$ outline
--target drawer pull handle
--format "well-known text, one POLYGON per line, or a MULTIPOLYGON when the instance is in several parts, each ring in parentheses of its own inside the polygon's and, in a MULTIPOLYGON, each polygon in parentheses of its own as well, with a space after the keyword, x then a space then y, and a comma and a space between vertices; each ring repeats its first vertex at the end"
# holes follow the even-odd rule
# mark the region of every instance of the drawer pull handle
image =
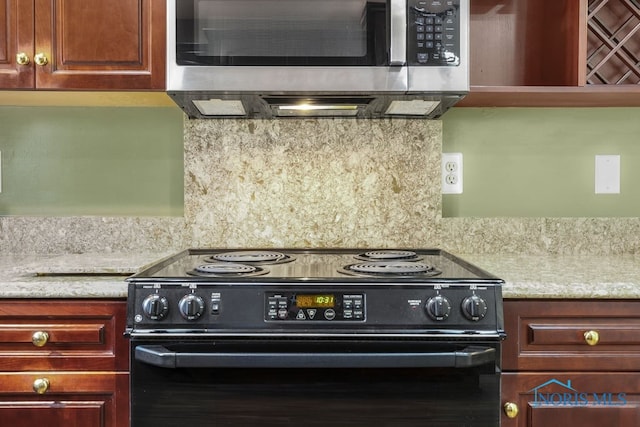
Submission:
POLYGON ((42 347, 47 344, 49 338, 49 334, 45 331, 37 331, 33 333, 32 338, 32 342, 34 346, 38 347, 42 347))
POLYGON ((597 331, 591 330, 590 331, 586 331, 584 334, 584 338, 586 342, 588 345, 593 346, 597 345, 599 341, 599 334, 597 331))
POLYGON ((43 394, 47 392, 49 388, 50 383, 48 379, 46 378, 39 378, 34 381, 33 385, 33 389, 36 393, 41 394, 43 394))
POLYGON ((512 419, 513 418, 517 417, 519 410, 517 404, 510 402, 508 402, 504 404, 504 411, 507 417, 512 419))

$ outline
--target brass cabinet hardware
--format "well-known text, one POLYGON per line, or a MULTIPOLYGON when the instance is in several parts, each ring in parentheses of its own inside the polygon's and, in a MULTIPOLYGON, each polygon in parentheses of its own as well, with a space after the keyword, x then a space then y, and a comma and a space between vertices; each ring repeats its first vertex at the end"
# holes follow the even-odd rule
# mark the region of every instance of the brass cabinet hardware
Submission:
POLYGON ((37 331, 33 333, 32 338, 32 342, 34 346, 38 347, 42 347, 47 344, 47 343, 49 339, 49 334, 45 331, 37 331))
POLYGON ((505 413, 508 418, 514 418, 518 415, 519 409, 516 403, 510 402, 506 402, 503 407, 505 413))
POLYGON ((30 59, 28 55, 26 53, 22 52, 16 54, 16 63, 19 65, 27 65, 30 63, 30 59))
POLYGON ((584 338, 586 342, 588 345, 593 346, 597 345, 599 341, 599 334, 597 331, 591 330, 590 331, 586 331, 584 334, 584 338))
POLYGON ((33 385, 33 389, 36 393, 41 394, 43 394, 47 392, 49 388, 50 384, 49 380, 46 378, 39 378, 34 381, 33 385))
POLYGON ((34 56, 34 61, 37 65, 42 66, 43 66, 47 65, 49 61, 47 57, 44 53, 39 53, 34 56))

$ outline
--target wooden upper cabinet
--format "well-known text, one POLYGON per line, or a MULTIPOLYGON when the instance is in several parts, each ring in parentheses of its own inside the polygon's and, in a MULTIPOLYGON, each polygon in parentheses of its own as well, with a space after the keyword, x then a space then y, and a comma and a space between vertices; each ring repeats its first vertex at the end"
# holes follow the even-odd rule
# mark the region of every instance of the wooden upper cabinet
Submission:
POLYGON ((122 90, 161 90, 165 88, 166 16, 165 0, 0 0, 0 18, 9 23, 8 31, 0 36, 0 87, 10 89, 47 89, 122 90), (22 65, 17 64, 17 54, 23 52, 29 57, 29 63, 22 65))
POLYGON ((34 17, 34 5, 33 1, 15 0, 0 0, 0 22, 7 25, 0 25, 0 88, 33 88, 35 79, 35 71, 30 60, 33 51, 34 17), (22 65, 16 61, 19 54, 24 58, 28 58, 30 63, 22 65))
POLYGON ((471 0, 472 14, 470 52, 471 84, 479 86, 576 86, 584 82, 579 65, 585 59, 580 57, 582 29, 586 18, 585 11, 581 6, 581 2, 574 0, 471 0))
POLYGON ((633 0, 472 0, 470 31, 470 94, 458 106, 640 106, 640 85, 637 77, 640 73, 637 37, 640 24, 640 6, 633 0), (619 84, 595 84, 593 67, 599 67, 601 75, 613 68, 625 68, 634 78, 610 79, 606 82, 619 84), (598 65, 604 59, 608 66, 598 65))

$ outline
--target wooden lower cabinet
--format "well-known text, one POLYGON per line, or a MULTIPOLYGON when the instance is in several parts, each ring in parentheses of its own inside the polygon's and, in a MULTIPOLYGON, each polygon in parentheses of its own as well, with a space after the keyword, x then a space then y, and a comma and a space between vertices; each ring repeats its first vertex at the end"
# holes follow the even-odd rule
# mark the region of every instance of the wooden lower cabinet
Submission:
POLYGON ((129 425, 129 398, 128 343, 123 334, 126 321, 126 302, 101 300, 0 300, 0 424, 15 427, 29 426, 66 427, 125 427, 129 425))
POLYGON ((600 427, 604 426, 631 427, 640 426, 640 301, 588 300, 506 300, 504 306, 507 337, 504 343, 502 362, 502 400, 504 411, 501 422, 501 427, 537 427, 560 426, 600 427))
POLYGON ((605 426, 628 427, 640 426, 640 373, 603 372, 599 373, 570 372, 518 373, 508 372, 502 375, 502 387, 503 403, 515 403, 519 410, 516 418, 508 418, 505 413, 502 420, 502 427, 539 427, 560 426, 601 427, 605 426))
POLYGON ((74 372, 34 372, 32 373, 0 373, 0 420, 8 426, 21 427, 44 425, 50 427, 119 427, 128 425, 128 373, 74 372), (44 381, 49 386, 41 395, 34 389, 44 381))

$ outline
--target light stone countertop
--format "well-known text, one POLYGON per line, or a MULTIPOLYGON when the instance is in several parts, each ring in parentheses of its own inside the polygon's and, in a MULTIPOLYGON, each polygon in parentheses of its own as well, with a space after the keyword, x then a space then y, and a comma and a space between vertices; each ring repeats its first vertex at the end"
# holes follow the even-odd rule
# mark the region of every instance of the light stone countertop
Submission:
MULTIPOLYGON (((455 254, 504 280, 503 296, 507 299, 528 298, 575 298, 630 299, 640 298, 640 255, 592 256, 542 256, 499 254, 494 255, 474 254, 455 254)), ((172 253, 160 253, 131 254, 127 253, 60 255, 50 256, 0 255, 0 298, 127 298, 127 276, 172 253)))
POLYGON ((168 253, 145 253, 139 254, 121 253, 97 254, 88 253, 84 254, 51 255, 0 255, 0 298, 127 298, 127 286, 126 277, 142 269, 147 265, 170 254, 168 253))
POLYGON ((640 298, 640 255, 624 255, 604 256, 582 255, 571 256, 561 255, 518 255, 498 254, 494 255, 460 254, 460 257, 504 280, 503 296, 510 299, 525 298, 562 298, 631 299, 640 298))

